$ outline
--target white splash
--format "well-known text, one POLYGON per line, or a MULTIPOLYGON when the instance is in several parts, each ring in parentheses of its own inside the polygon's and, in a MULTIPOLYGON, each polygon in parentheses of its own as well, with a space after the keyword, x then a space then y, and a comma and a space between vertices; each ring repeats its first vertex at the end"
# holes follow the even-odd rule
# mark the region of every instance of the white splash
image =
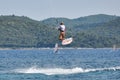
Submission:
POLYGON ((108 70, 112 70, 117 71, 115 70, 120 70, 120 67, 116 67, 104 68, 88 69, 86 69, 78 68, 78 67, 70 69, 56 68, 42 68, 30 67, 32 68, 22 69, 18 69, 14 70, 15 72, 20 73, 39 73, 47 75, 52 75, 65 74, 70 74, 83 73, 89 72, 100 71, 108 70))

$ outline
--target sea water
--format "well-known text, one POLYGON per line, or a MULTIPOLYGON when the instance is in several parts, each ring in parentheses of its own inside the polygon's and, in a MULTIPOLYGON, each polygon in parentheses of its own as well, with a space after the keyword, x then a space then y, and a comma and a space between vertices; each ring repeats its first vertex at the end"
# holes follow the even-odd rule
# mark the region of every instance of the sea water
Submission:
POLYGON ((20 50, 0 50, 0 80, 120 80, 120 49, 112 50, 114 49, 58 49, 60 50, 56 53, 55 54, 53 49, 40 49, 22 50, 18 49, 20 50))

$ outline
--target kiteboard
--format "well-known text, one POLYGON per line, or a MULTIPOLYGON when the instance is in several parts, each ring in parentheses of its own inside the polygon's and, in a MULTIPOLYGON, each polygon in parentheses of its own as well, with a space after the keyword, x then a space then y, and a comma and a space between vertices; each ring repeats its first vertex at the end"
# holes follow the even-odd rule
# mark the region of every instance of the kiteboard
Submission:
POLYGON ((66 45, 70 44, 73 40, 73 38, 71 37, 69 38, 67 38, 62 41, 62 45, 66 45))

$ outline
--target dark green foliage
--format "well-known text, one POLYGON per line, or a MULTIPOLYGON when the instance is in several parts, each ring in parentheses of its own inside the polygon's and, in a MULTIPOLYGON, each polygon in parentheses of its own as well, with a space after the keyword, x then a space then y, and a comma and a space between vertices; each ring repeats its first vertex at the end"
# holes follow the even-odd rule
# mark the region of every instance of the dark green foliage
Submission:
POLYGON ((41 21, 36 21, 24 16, 18 17, 20 16, 11 15, 13 16, 0 16, 0 47, 8 47, 12 48, 27 47, 54 47, 55 43, 59 42, 58 38, 59 32, 56 28, 59 24, 59 23, 63 21, 65 24, 67 29, 66 32, 66 37, 70 37, 72 36, 74 40, 73 40, 72 44, 65 46, 66 47, 92 47, 96 48, 101 47, 111 47, 115 44, 118 46, 116 47, 120 47, 120 18, 116 16, 112 16, 100 14, 101 15, 94 15, 80 18, 76 19, 57 18, 51 18, 41 21))
POLYGON ((78 26, 76 27, 81 26, 87 25, 85 28, 89 27, 89 24, 95 25, 93 24, 98 25, 96 24, 101 23, 108 22, 117 18, 117 16, 113 16, 109 15, 100 14, 98 15, 94 15, 83 17, 79 17, 81 18, 74 19, 60 18, 50 18, 42 21, 44 22, 44 23, 50 26, 53 25, 51 26, 58 24, 63 21, 64 22, 66 26, 72 28, 70 27, 74 27, 78 26))
POLYGON ((42 47, 40 46, 44 47, 44 45, 47 45, 48 47, 52 45, 47 44, 49 43, 53 45, 55 41, 56 38, 54 37, 58 35, 55 35, 55 36, 52 34, 57 33, 57 30, 55 33, 55 30, 52 31, 52 28, 50 28, 42 23, 43 22, 37 22, 39 21, 32 20, 28 18, 23 16, 24 17, 12 16, 1 16, 0 19, 0 35, 1 33, 0 38, 0 47, 42 47), (51 40, 51 38, 53 39, 55 40, 51 40), (40 44, 41 43, 43 44, 40 44))

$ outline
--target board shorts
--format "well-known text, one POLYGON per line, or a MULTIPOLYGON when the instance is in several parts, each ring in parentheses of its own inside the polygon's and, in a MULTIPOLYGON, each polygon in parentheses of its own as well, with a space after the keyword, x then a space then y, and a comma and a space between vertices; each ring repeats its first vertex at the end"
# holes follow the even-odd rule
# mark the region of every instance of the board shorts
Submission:
POLYGON ((60 31, 59 39, 62 40, 64 40, 65 36, 65 32, 64 31, 60 31))

